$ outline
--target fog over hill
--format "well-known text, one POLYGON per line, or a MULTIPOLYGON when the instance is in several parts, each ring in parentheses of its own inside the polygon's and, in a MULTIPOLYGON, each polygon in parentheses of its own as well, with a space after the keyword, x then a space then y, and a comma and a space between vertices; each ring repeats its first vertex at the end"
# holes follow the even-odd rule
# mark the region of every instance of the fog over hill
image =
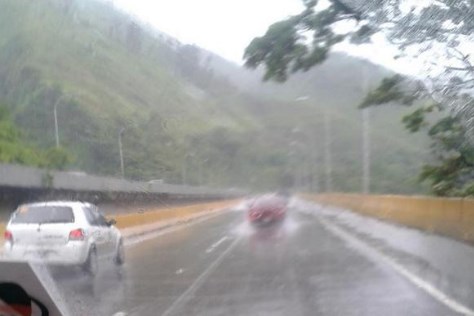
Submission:
MULTIPOLYGON (((360 191, 362 179, 361 113, 356 106, 367 90, 390 72, 382 67, 341 53, 334 53, 328 61, 306 73, 296 75, 284 84, 262 83, 260 71, 250 71, 198 47, 184 44, 143 24, 115 8, 112 3, 92 0, 58 1, 0 0, 0 102, 10 113, 9 118, 21 132, 21 141, 39 150, 46 150, 55 146, 53 109, 57 105, 61 147, 72 157, 63 167, 67 169, 81 169, 91 173, 119 175, 118 133, 124 127, 123 142, 126 177, 140 180, 161 179, 170 182, 248 188, 267 190, 293 185, 305 190, 324 190, 323 129, 323 111, 330 112, 332 164, 334 189, 341 191, 360 191)), ((423 191, 416 179, 417 170, 427 156, 427 142, 419 135, 415 137, 403 130, 400 120, 406 109, 395 107, 383 107, 371 110, 372 184, 380 192, 412 193, 423 191)), ((39 165, 38 161, 19 159, 17 155, 1 155, 3 161, 39 165)))

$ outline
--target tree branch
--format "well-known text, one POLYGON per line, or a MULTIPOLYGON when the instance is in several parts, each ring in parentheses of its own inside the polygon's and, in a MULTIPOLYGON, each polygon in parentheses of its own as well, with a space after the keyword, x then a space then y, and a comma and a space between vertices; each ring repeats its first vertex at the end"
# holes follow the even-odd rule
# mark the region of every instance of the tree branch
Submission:
POLYGON ((336 9, 338 9, 343 12, 349 15, 358 21, 360 21, 362 17, 362 14, 356 10, 350 7, 346 4, 344 3, 340 0, 330 0, 336 7, 336 9))

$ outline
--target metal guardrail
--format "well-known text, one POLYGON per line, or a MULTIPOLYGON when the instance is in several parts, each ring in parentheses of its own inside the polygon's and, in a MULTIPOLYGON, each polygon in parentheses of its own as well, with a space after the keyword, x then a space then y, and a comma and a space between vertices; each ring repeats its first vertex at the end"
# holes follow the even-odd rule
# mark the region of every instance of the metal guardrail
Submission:
POLYGON ((210 188, 181 185, 175 185, 163 183, 155 183, 135 181, 110 177, 105 177, 90 175, 80 172, 53 171, 36 168, 5 164, 0 164, 0 187, 28 189, 39 189, 60 190, 82 192, 127 193, 171 194, 172 195, 222 197, 236 197, 244 194, 243 192, 232 190, 222 190, 210 188))

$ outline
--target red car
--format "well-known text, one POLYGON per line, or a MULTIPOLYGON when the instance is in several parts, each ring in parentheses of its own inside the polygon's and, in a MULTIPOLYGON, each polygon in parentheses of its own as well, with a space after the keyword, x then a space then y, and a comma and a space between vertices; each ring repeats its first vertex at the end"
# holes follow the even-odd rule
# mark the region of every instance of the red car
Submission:
POLYGON ((259 197, 255 198, 252 202, 249 207, 248 214, 248 218, 251 223, 258 224, 266 224, 283 220, 285 218, 287 210, 287 198, 274 194, 269 194, 259 197))

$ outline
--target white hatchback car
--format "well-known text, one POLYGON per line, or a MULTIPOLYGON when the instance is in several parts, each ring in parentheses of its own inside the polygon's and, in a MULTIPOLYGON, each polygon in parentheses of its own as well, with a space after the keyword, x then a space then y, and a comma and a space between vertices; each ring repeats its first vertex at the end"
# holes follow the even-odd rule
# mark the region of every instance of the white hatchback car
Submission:
POLYGON ((114 226, 115 220, 106 220, 95 205, 88 203, 64 201, 55 201, 20 205, 12 215, 6 227, 4 253, 7 259, 15 260, 40 262, 53 265, 69 265, 80 266, 91 275, 95 275, 99 267, 99 262, 104 262, 104 259, 111 259, 118 267, 124 263, 124 249, 122 237, 118 229, 114 226))

